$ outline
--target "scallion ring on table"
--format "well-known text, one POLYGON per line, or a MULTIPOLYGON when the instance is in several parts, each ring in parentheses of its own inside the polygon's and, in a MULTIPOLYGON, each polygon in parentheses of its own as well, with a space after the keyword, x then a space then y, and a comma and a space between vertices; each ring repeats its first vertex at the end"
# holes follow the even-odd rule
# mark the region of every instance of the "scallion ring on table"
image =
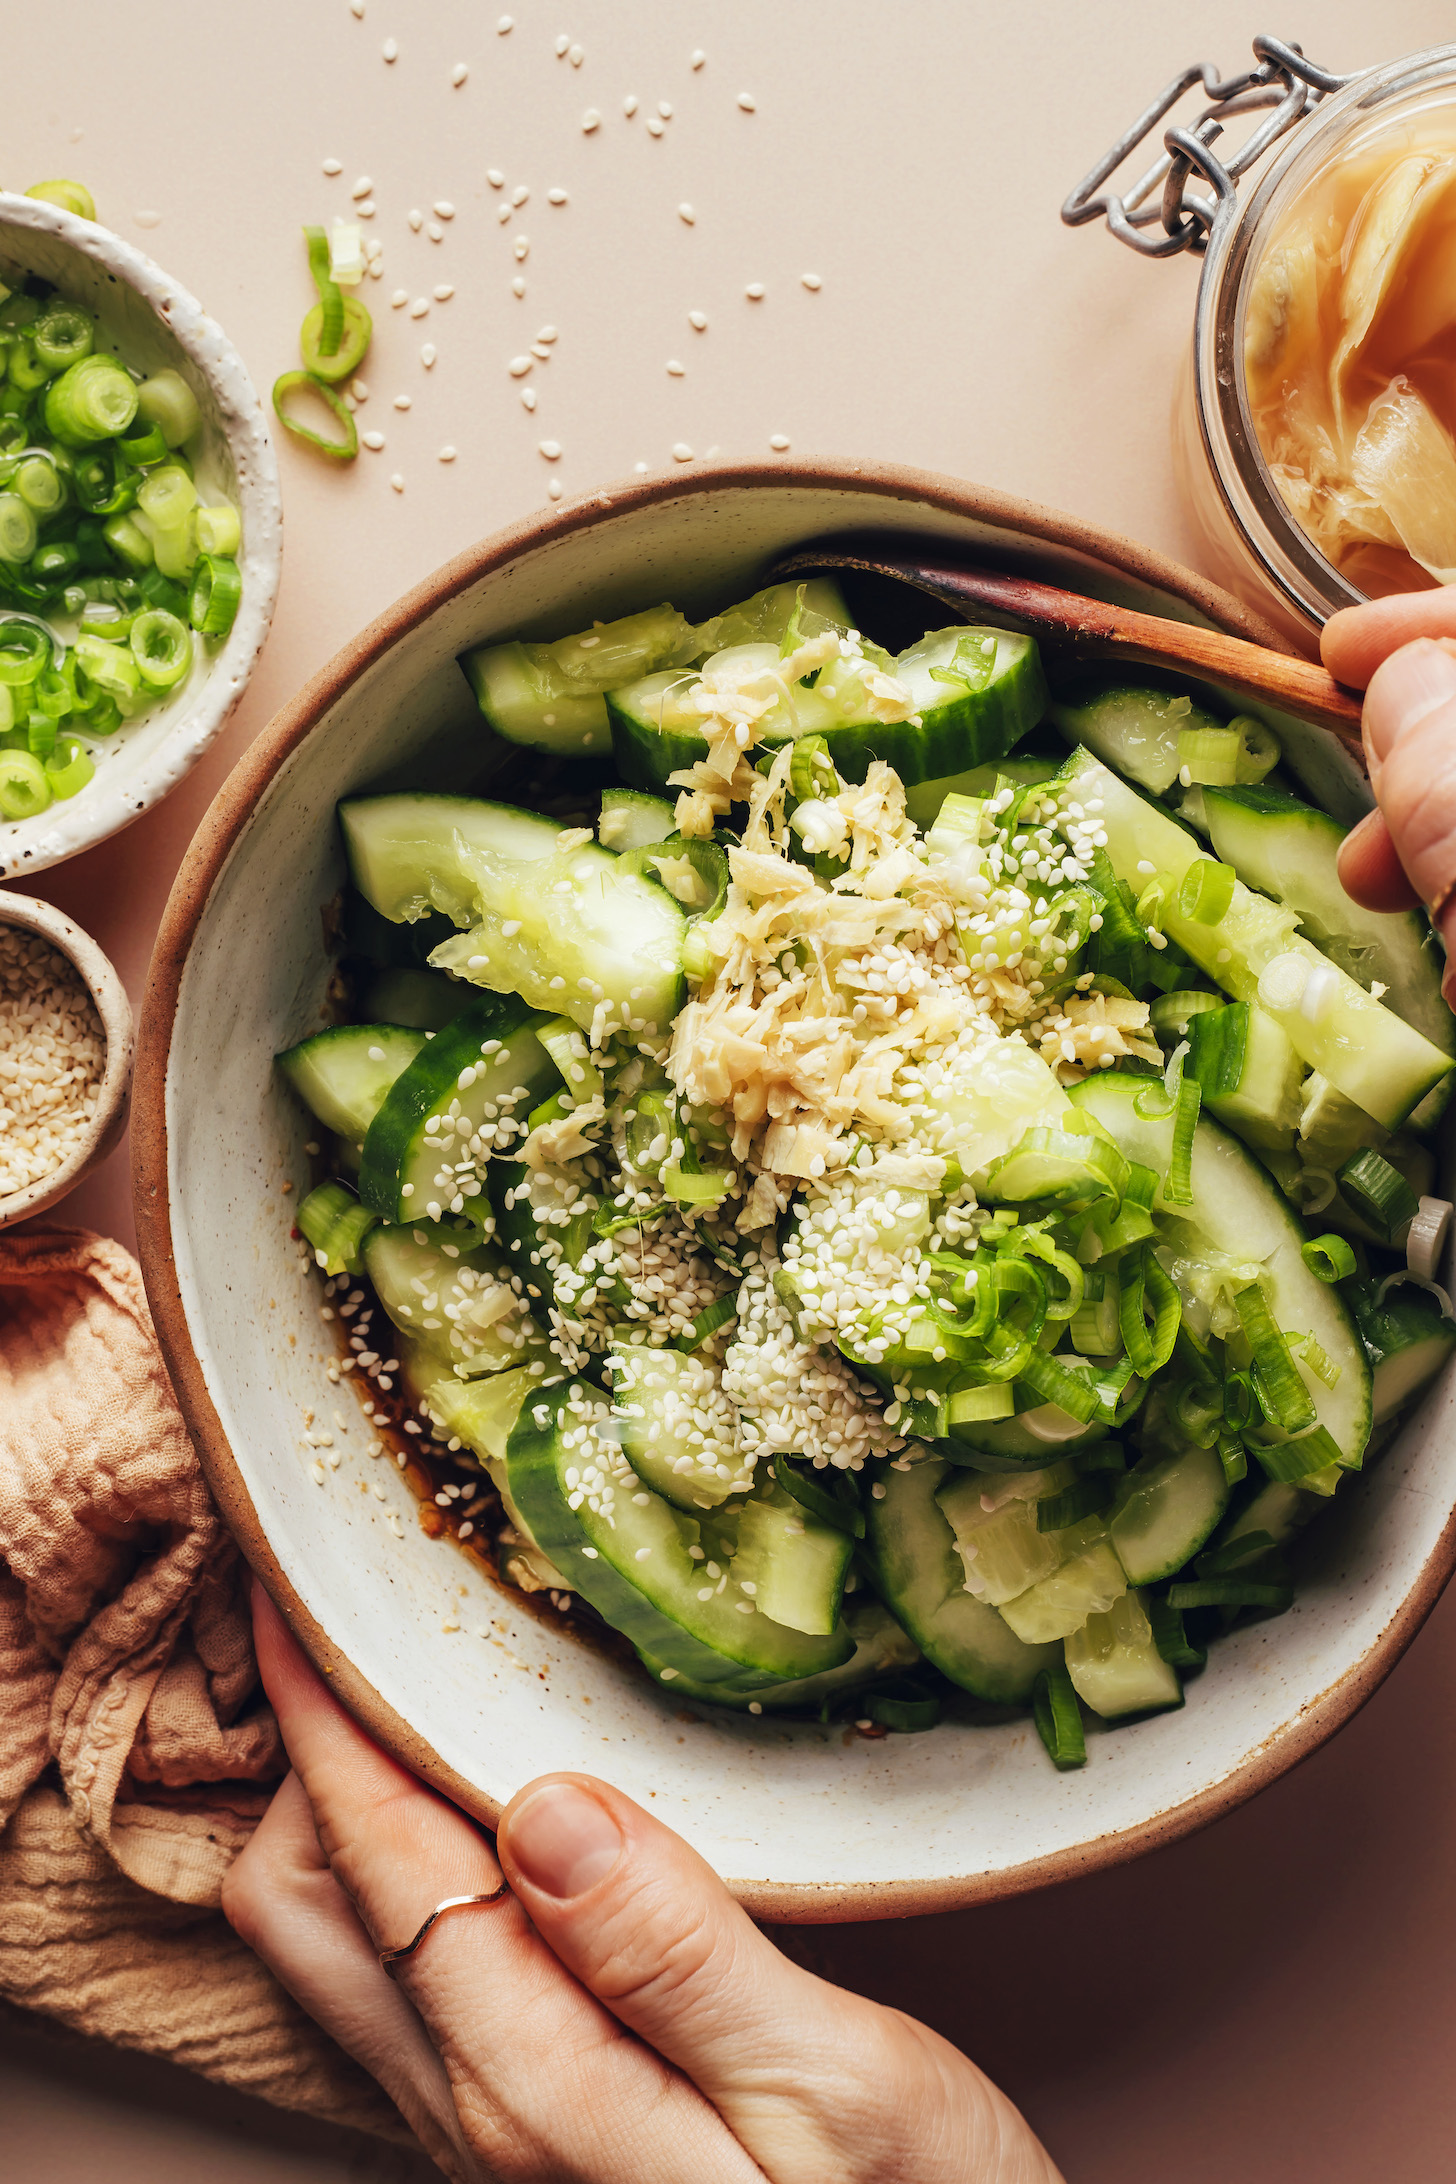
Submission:
POLYGON ((344 300, 342 292, 333 276, 327 235, 322 227, 307 224, 303 230, 307 247, 310 270, 318 292, 316 345, 319 353, 330 360, 337 355, 344 332, 344 300))
POLYGON ((76 216, 92 222, 96 221, 96 207, 91 192, 83 185, 70 179, 56 179, 32 185, 24 194, 34 200, 51 203, 76 216))
POLYGON ((331 460, 352 461, 358 453, 358 433, 353 416, 333 387, 315 375, 300 369, 285 373, 276 380, 272 392, 273 407, 281 423, 293 435, 331 460), (290 414, 288 406, 293 397, 305 391, 325 403, 340 423, 342 438, 331 440, 312 430, 290 414))
POLYGON ((325 353, 320 344, 322 305, 314 305, 306 315, 300 333, 300 349, 305 367, 317 378, 336 384, 351 378, 362 365, 372 340, 372 318, 366 307, 356 297, 342 297, 343 333, 335 351, 325 353))

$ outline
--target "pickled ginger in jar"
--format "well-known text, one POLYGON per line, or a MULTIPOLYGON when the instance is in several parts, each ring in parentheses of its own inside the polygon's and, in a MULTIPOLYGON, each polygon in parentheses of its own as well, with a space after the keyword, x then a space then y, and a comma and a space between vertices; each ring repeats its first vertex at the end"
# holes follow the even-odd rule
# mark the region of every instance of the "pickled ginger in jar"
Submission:
POLYGON ((1243 352, 1249 415, 1270 477, 1295 520, 1323 556, 1361 593, 1371 595, 1456 582, 1456 104, 1381 128, 1312 176, 1281 211, 1249 281, 1244 315, 1243 352))

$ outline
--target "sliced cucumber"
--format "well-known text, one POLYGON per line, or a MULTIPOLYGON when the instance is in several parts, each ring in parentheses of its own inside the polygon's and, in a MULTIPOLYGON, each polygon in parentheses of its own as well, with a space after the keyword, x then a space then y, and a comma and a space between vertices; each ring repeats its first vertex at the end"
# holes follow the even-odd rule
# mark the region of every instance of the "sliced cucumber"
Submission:
POLYGON ((696 635, 700 646, 696 659, 742 643, 771 642, 777 646, 792 645, 831 626, 847 633, 852 623, 839 583, 829 576, 783 582, 763 589, 699 626, 696 635))
POLYGON ((880 1482, 885 1494, 868 1502, 866 1512, 875 1583, 894 1615, 932 1664, 955 1683, 991 1704, 1017 1705, 1028 1701, 1038 1674, 1059 1659, 1056 1647, 1023 1645, 990 1605, 964 1590, 964 1571, 950 1523, 936 1502, 936 1491, 951 1472, 947 1465, 931 1460, 914 1463, 908 1470, 886 1469, 880 1482))
POLYGON ((560 1082, 558 1071, 534 1035, 541 1018, 519 999, 492 995, 479 998, 423 1047, 390 1089, 366 1135, 360 1169, 360 1195, 371 1210, 390 1222, 406 1222, 419 1213, 434 1221, 479 1205, 487 1163, 522 1138, 530 1109, 560 1082))
POLYGON ((1108 1719, 1182 1706, 1184 1693, 1177 1672, 1159 1654, 1143 1601, 1136 1591, 1127 1591, 1104 1613, 1095 1613, 1065 1641, 1066 1666, 1077 1694, 1097 1714, 1108 1719))
POLYGON ((644 1343, 623 1342, 611 1358, 614 1411, 621 1446, 643 1482, 682 1509, 711 1508, 752 1486, 752 1471, 745 1470, 737 1430, 737 1415, 722 1394, 720 1373, 703 1359, 671 1348, 650 1348, 644 1343))
POLYGON ((345 955, 382 969, 423 969, 432 949, 451 934, 454 922, 437 911, 428 911, 414 923, 399 924, 384 916, 352 885, 345 892, 342 923, 345 955))
MULTIPOLYGON (((1355 904, 1339 882, 1336 859, 1346 831, 1334 818, 1294 798, 1261 786, 1206 789, 1205 808, 1214 848, 1248 886, 1277 897, 1300 915, 1303 933, 1366 990, 1377 981, 1385 986, 1384 1005, 1445 1054, 1456 1058, 1456 1020, 1441 994, 1444 955, 1422 912, 1376 913, 1355 904)), ((1444 1105, 1454 1079, 1448 1076, 1423 1105, 1418 1125, 1428 1127, 1444 1105)))
POLYGON ((854 1543, 848 1532, 819 1521, 778 1485, 758 1489, 737 1514, 736 1548, 730 1570, 730 1584, 754 1601, 759 1613, 786 1627, 813 1635, 828 1636, 838 1627, 840 1606, 854 1543))
POLYGON ((435 912, 458 928, 477 916, 477 864, 494 868, 541 864, 556 855, 562 830, 555 821, 508 806, 465 797, 427 792, 401 793, 348 800, 339 806, 339 819, 353 883, 371 906, 390 922, 413 924, 435 912))
POLYGON ((360 1011, 369 1020, 425 1031, 436 1031, 450 1022, 473 997, 470 986, 437 971, 400 967, 377 972, 360 995, 360 1011))
POLYGON ((768 1678, 808 1676, 838 1666, 852 1656, 853 1645, 842 1627, 830 1636, 807 1636, 769 1618, 735 1585, 703 1536, 701 1525, 644 1486, 611 1437, 608 1406, 579 1381, 542 1392, 526 1401, 508 1442, 507 1461, 511 1494, 544 1552, 615 1629, 655 1660, 703 1683, 716 1683, 750 1669, 768 1678))
POLYGON ((1064 1543, 1065 1555, 1057 1568, 1018 1596, 1004 1603, 998 1610, 1012 1631, 1029 1646, 1067 1638, 1093 1615, 1104 1614, 1125 1591, 1127 1582, 1120 1562, 1109 1541, 1102 1519, 1093 1517, 1047 1537, 1064 1543))
MULTIPOLYGON (((1311 1333, 1339 1374, 1332 1389, 1310 1373, 1302 1373, 1319 1417, 1349 1465, 1358 1466, 1370 1432, 1371 1379, 1361 1344, 1343 1299, 1311 1273, 1300 1255, 1306 1232, 1264 1167, 1218 1124, 1200 1118, 1195 1133, 1191 1167, 1192 1204, 1168 1206, 1160 1188, 1153 1207, 1176 1252, 1194 1259, 1209 1251, 1225 1261, 1260 1264, 1262 1284, 1276 1325, 1287 1334, 1311 1333)), ((1136 1102, 1147 1081, 1103 1071, 1070 1089, 1072 1103, 1099 1118, 1127 1156, 1166 1178, 1172 1155, 1173 1119, 1138 1115, 1136 1102)))
POLYGON ((603 847, 619 853, 663 842, 677 830, 673 806, 663 799, 627 788, 611 787, 603 791, 597 835, 603 847))
POLYGON ((906 808, 910 819, 926 833, 934 824, 948 795, 956 794, 981 799, 991 796, 999 781, 1009 781, 1015 785, 1033 785, 1051 779, 1061 770, 1062 762, 1058 757, 1013 753, 940 778, 924 780, 906 789, 906 808))
POLYGON ((325 1128, 354 1143, 361 1142, 391 1087, 426 1043, 423 1033, 384 1023, 339 1026, 315 1035, 276 1056, 279 1065, 292 1086, 325 1128))
POLYGON ((1203 1108, 1251 1145, 1274 1150, 1292 1149, 1301 1109, 1302 1062, 1284 1028, 1255 1003, 1234 1003, 1192 1016, 1188 1030, 1190 1049, 1185 1070, 1200 1085, 1203 1108))
POLYGON ((753 1711, 780 1711, 813 1707, 837 1694, 854 1690, 883 1676, 911 1669, 922 1659, 918 1648, 879 1600, 858 1595, 846 1604, 843 1624, 854 1646, 853 1656, 839 1667, 805 1678, 774 1682, 725 1680, 714 1685, 702 1684, 667 1669, 647 1655, 640 1656, 649 1674, 669 1688, 673 1696, 753 1711))
POLYGON ((466 1224, 420 1221, 409 1225, 375 1227, 364 1242, 363 1263, 385 1312, 394 1324, 464 1376, 498 1373, 546 1350, 522 1298, 510 1284, 503 1254, 480 1241, 479 1232, 466 1224))
POLYGON ((1147 686, 1118 685, 1079 699, 1053 699, 1048 708, 1050 717, 1071 746, 1084 746, 1130 781, 1159 797, 1177 781, 1180 765, 1178 743, 1180 732, 1192 729, 1216 730, 1225 724, 1215 716, 1194 705, 1189 698, 1147 686))
MULTIPOLYGON (((543 1366, 515 1368, 464 1383, 451 1376, 430 1380, 420 1391, 419 1406, 445 1433, 459 1439, 476 1454, 501 1498, 507 1518, 521 1538, 524 1560, 536 1585, 568 1592, 574 1588, 544 1553, 510 1493, 506 1448, 524 1401, 538 1383, 543 1366)), ((415 1365, 429 1360, 430 1354, 416 1352, 415 1365)))
POLYGON ((1011 1494, 988 1495, 984 1477, 975 1473, 950 1474, 939 1487, 935 1499, 954 1532, 956 1548, 964 1564, 966 1591, 996 1607, 1015 1598, 1059 1567, 1066 1553, 1059 1533, 1038 1531, 1037 1502, 1070 1484, 1074 1474, 1070 1465, 1061 1464, 1018 1478, 1011 1494))
POLYGON ((684 663, 698 655, 700 636, 675 608, 664 605, 548 643, 515 642, 473 647, 459 661, 489 727, 508 741, 563 754, 604 752, 610 748, 610 733, 603 693, 654 668, 684 663))
POLYGON ((1217 1450, 1190 1446, 1166 1456, 1144 1456, 1123 1482, 1107 1526, 1111 1540, 1131 1584, 1146 1585, 1172 1576, 1202 1548, 1226 1513, 1231 1491, 1217 1450))
MULTIPOLYGON (((968 1465, 976 1471, 1034 1471, 1060 1456, 1105 1438, 1108 1429, 1100 1424, 1085 1424, 1054 1403, 1042 1402, 1017 1382, 1014 1397, 1017 1407, 1015 1415, 992 1419, 976 1415, 985 1392, 981 1387, 969 1390, 969 1402, 955 1389, 948 1395, 946 1409, 946 1440, 955 1447, 952 1461, 968 1465)), ((1072 1366, 1076 1360, 1059 1360, 1072 1366)))
POLYGON ((1448 1319, 1428 1293, 1406 1286, 1389 1294, 1380 1306, 1371 1299, 1356 1304, 1356 1320, 1372 1364, 1374 1422, 1379 1426, 1403 1408, 1440 1372, 1456 1346, 1456 1324, 1448 1319))
POLYGON ((1224 918, 1207 925, 1177 912, 1177 886, 1202 849, 1168 814, 1145 800, 1087 752, 1078 751, 1063 772, 1067 788, 1083 806, 1095 799, 1114 871, 1140 895, 1154 876, 1164 880, 1164 905, 1157 914, 1163 931, 1236 1000, 1256 1001, 1282 1025, 1305 1062, 1388 1127, 1395 1128, 1452 1069, 1452 1059, 1380 1003, 1294 930, 1298 915, 1237 883, 1224 918))
POLYGON ((377 1221, 342 1182, 328 1181, 310 1192, 298 1207, 296 1222, 299 1231, 313 1249, 316 1263, 327 1275, 357 1274, 361 1267, 361 1245, 377 1221))

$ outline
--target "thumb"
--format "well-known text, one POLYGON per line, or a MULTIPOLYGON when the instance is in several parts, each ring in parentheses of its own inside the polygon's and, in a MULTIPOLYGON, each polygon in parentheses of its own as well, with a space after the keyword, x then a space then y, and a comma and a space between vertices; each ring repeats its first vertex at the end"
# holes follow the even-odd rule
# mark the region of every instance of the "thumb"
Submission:
POLYGON ((844 2180, 913 2173, 919 2184, 1055 2184, 1057 2173, 1014 2107, 954 2048, 907 2018, 830 1985, 788 1960, 760 1933, 709 1866, 678 1837, 611 1787, 587 1777, 555 1775, 527 1786, 501 1816, 497 1847, 503 1870, 543 1939, 579 1980, 624 2023, 694 2081, 774 2184, 820 2184, 827 2174, 844 2180))

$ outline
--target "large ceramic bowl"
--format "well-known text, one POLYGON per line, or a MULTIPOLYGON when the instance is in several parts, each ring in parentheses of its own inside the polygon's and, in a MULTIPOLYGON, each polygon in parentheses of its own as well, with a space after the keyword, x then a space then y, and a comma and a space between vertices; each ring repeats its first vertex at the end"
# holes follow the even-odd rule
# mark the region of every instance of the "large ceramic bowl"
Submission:
MULTIPOLYGON (((253 745, 215 802, 182 869, 158 942, 139 1040, 134 1121, 138 1229, 152 1309, 181 1400, 219 1501, 256 1570, 339 1695, 384 1745, 485 1820, 543 1769, 601 1772, 686 1835, 760 1915, 808 1920, 925 1912, 1027 1889, 1167 1842, 1237 1805, 1317 1746, 1369 1696, 1428 1612, 1452 1566, 1451 1393, 1443 1385, 1369 1475, 1352 1480, 1308 1543, 1294 1612, 1239 1632, 1217 1649, 1182 1711, 1092 1737, 1085 1771, 1057 1775, 1028 1721, 866 1741, 840 1728, 699 1713, 544 1623, 457 1551, 427 1539, 393 1465, 370 1461, 352 1395, 327 1377, 332 1345, 288 1234, 309 1124, 272 1069, 272 1054, 317 1026, 328 973, 318 908, 343 880, 334 804, 386 774, 400 779, 443 737, 478 768, 484 736, 454 657, 469 643, 518 631, 543 636, 670 597, 690 612, 747 592, 783 551, 847 527, 920 532, 1180 620, 1261 638, 1262 628, 1229 598, 1164 559, 1054 513, 918 472, 790 465, 710 471, 617 487, 491 538, 439 571, 343 651, 253 745), (342 1460, 316 1485, 305 1412, 342 1460)), ((1310 782, 1348 817, 1362 804, 1361 779, 1322 734, 1282 723, 1287 749, 1310 782)))
POLYGON ((94 314, 127 363, 149 374, 168 368, 181 373, 198 401, 203 421, 193 453, 202 483, 234 500, 242 520, 242 600, 234 625, 220 648, 197 645, 194 669, 176 693, 93 747, 96 776, 80 793, 24 821, 0 821, 0 881, 22 879, 99 842, 131 823, 173 789, 217 736, 243 693, 269 628, 278 589, 281 551, 281 507, 277 467, 258 397, 240 357, 199 303, 148 257, 105 228, 43 202, 0 190, 0 281, 13 287, 22 275, 36 275, 94 314))

